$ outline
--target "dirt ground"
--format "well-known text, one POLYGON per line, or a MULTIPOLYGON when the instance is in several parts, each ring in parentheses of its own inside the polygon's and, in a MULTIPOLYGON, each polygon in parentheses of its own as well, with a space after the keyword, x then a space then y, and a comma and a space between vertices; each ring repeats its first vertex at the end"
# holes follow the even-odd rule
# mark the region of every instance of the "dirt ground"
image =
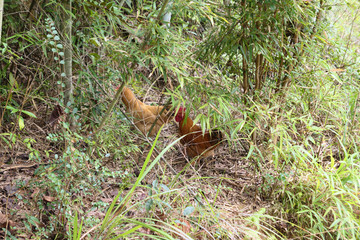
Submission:
MULTIPOLYGON (((0 149, 0 228, 0 238, 5 236, 4 229, 9 232, 18 239, 30 239, 38 228, 47 226, 52 220, 53 216, 61 214, 60 210, 53 207, 56 202, 62 200, 47 190, 35 184, 39 179, 48 177, 37 173, 38 168, 42 165, 51 164, 56 153, 61 154, 62 145, 53 143, 45 138, 49 133, 59 131, 46 125, 44 120, 35 120, 27 119, 26 124, 26 136, 21 132, 21 139, 32 138, 36 140, 31 146, 39 151, 41 160, 34 161, 29 159, 30 149, 24 145, 17 143, 11 144, 12 148, 4 144, 0 149), (52 150, 49 156, 45 154, 48 150, 52 150)), ((204 198, 222 210, 222 215, 230 217, 257 212, 260 208, 268 207, 269 202, 262 201, 258 193, 258 189, 261 183, 260 176, 255 175, 254 166, 246 159, 247 151, 246 143, 236 144, 237 149, 232 149, 229 144, 234 145, 225 140, 215 151, 217 156, 201 160, 195 164, 189 164, 187 169, 183 170, 188 161, 183 152, 183 146, 179 143, 169 150, 158 164, 146 177, 142 184, 150 184, 166 173, 167 179, 172 179, 181 171, 175 187, 186 186, 195 195, 201 190, 204 198), (220 194, 216 192, 221 185, 220 194)), ((77 197, 81 197, 83 203, 78 206, 86 215, 101 219, 105 216, 105 210, 93 210, 90 203, 97 202, 110 203, 118 193, 120 179, 108 178, 110 179, 101 185, 101 191, 91 194, 79 193, 77 197)), ((125 170, 132 174, 132 179, 134 183, 150 147, 145 147, 142 154, 135 153, 126 161, 119 164, 118 159, 110 157, 102 163, 114 171, 125 170)), ((176 139, 178 130, 177 123, 171 122, 163 130, 157 149, 164 147, 176 139)), ((66 226, 61 229, 55 229, 48 235, 48 239, 61 239, 61 234, 68 231, 66 226)), ((147 193, 145 189, 139 188, 134 197, 134 203, 147 193)), ((134 136, 140 136, 136 141, 141 142, 145 138, 135 131, 134 136)), ((49 118, 49 112, 44 110, 43 119, 49 118)), ((195 200, 195 196, 190 196, 193 202, 195 200)))

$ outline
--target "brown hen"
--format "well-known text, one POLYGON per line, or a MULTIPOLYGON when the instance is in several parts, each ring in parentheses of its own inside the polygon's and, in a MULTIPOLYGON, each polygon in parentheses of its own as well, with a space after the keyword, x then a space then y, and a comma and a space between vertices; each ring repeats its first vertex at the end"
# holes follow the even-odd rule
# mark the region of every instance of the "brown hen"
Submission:
POLYGON ((133 92, 128 88, 124 86, 122 93, 122 100, 126 107, 126 109, 134 119, 134 123, 137 127, 144 135, 149 134, 147 135, 152 136, 158 132, 162 125, 166 124, 170 119, 173 115, 173 112, 168 110, 172 108, 169 106, 164 109, 164 106, 152 106, 145 104, 136 98, 133 92))
POLYGON ((185 108, 181 107, 175 117, 175 121, 179 123, 179 130, 180 136, 185 136, 179 141, 185 146, 186 154, 191 158, 199 156, 203 158, 215 155, 214 154, 214 149, 219 145, 222 140, 222 134, 220 130, 212 130, 210 135, 210 131, 205 131, 204 135, 200 126, 194 124, 191 118, 185 116, 185 108))

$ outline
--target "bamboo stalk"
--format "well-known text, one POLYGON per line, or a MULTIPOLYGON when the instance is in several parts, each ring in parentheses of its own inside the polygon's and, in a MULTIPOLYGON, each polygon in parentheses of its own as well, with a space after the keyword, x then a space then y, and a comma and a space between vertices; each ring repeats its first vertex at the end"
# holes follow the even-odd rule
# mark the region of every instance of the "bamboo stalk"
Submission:
POLYGON ((0 47, 1 45, 1 38, 2 28, 2 24, 3 12, 4 0, 0 0, 0 47))

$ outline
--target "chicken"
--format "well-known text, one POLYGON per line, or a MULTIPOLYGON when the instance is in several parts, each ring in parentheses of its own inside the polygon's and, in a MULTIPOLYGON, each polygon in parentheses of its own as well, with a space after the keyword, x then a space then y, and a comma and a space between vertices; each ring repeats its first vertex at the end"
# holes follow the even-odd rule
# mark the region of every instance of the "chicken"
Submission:
POLYGON ((201 127, 197 125, 194 125, 193 121, 188 117, 185 116, 185 108, 181 107, 175 117, 175 121, 179 123, 179 130, 180 136, 184 136, 180 141, 185 147, 186 154, 191 158, 198 156, 200 156, 200 159, 214 155, 214 149, 219 145, 222 140, 222 134, 220 130, 215 130, 211 131, 211 135, 207 130, 203 136, 201 127))
POLYGON ((126 109, 134 119, 134 123, 137 127, 144 135, 148 134, 150 136, 156 135, 162 125, 167 123, 173 115, 173 111, 168 110, 171 109, 171 105, 164 109, 164 106, 153 106, 147 105, 137 99, 133 92, 128 88, 124 86, 122 93, 122 100, 126 107, 126 109), (149 132, 151 128, 151 132, 149 132))

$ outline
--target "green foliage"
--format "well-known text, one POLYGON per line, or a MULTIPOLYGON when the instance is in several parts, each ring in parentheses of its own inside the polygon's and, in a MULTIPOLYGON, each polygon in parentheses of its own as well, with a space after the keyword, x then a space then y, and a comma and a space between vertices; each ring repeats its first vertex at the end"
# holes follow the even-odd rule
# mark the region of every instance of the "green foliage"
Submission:
POLYGON ((78 221, 78 215, 76 211, 73 224, 73 232, 72 234, 70 230, 70 236, 74 236, 71 238, 74 240, 79 240, 81 239, 81 235, 83 222, 82 220, 79 226, 78 221))
POLYGON ((152 230, 168 238, 172 239, 170 235, 164 231, 158 228, 145 223, 127 218, 123 218, 127 211, 128 210, 124 208, 130 200, 135 190, 140 184, 144 178, 157 163, 168 149, 169 149, 176 143, 181 139, 178 139, 170 144, 150 163, 150 158, 157 142, 159 136, 162 129, 161 127, 158 133, 144 163, 137 179, 133 186, 121 200, 117 207, 115 206, 119 198, 120 198, 121 192, 117 195, 109 208, 103 221, 102 225, 100 229, 100 236, 104 236, 106 238, 113 237, 114 233, 116 236, 116 238, 123 237, 127 237, 135 231, 141 226, 152 230), (121 225, 127 222, 137 225, 133 228, 121 234, 120 235, 116 234, 117 230, 117 226, 121 225))
MULTIPOLYGON (((357 14, 359 3, 354 0, 344 2, 315 0, 311 1, 165 1, 161 2, 141 1, 74 1, 71 13, 74 17, 72 38, 73 62, 74 103, 71 109, 63 103, 65 84, 60 80, 64 75, 64 35, 59 31, 65 9, 63 3, 56 1, 44 1, 22 4, 6 0, 0 63, 0 112, 1 120, 0 145, 15 151, 22 149, 29 154, 29 160, 39 163, 34 180, 27 185, 23 182, 17 183, 24 188, 39 188, 58 198, 51 202, 24 199, 25 204, 32 204, 42 213, 52 213, 46 227, 40 226, 42 219, 34 215, 26 215, 25 230, 39 238, 48 237, 52 234, 80 239, 85 232, 102 239, 154 237, 172 239, 178 237, 189 239, 204 234, 204 238, 273 239, 301 238, 308 239, 359 239, 359 137, 359 65, 358 42, 360 26, 357 14), (229 207, 215 201, 224 192, 238 191, 231 187, 210 185, 206 176, 196 177, 198 186, 206 186, 217 193, 213 201, 200 191, 193 196, 189 186, 194 181, 178 182, 191 169, 189 165, 173 176, 166 169, 146 186, 141 183, 155 168, 160 159, 179 139, 173 141, 153 160, 149 160, 158 138, 154 142, 137 179, 132 179, 128 170, 133 166, 129 160, 146 144, 131 132, 128 119, 116 108, 103 129, 93 134, 103 120, 113 96, 114 87, 123 81, 132 86, 140 96, 149 92, 147 86, 164 90, 175 108, 185 106, 195 122, 204 129, 221 128, 227 139, 226 152, 248 151, 242 155, 236 155, 236 161, 250 162, 248 172, 253 172, 254 190, 248 194, 273 206, 230 218, 221 212, 229 207), (107 213, 103 220, 86 215, 86 198, 102 191, 101 184, 114 179, 121 190, 111 204, 100 201, 91 202, 90 207, 107 213), (65 114, 73 114, 78 122, 78 129, 71 133, 67 124, 57 118, 53 126, 49 126, 49 115, 56 104, 62 105, 65 114), (173 13, 169 28, 162 23, 162 8, 173 13), (148 193, 144 199, 139 200, 134 197, 138 189, 148 193), (114 160, 119 168, 115 171, 105 164, 114 160), (185 219, 193 226, 191 230, 186 229, 185 219), (157 211, 165 215, 164 219, 157 218, 157 211), (30 135, 39 130, 42 136, 30 135), (68 226, 69 232, 60 232, 68 226)), ((9 238, 16 238, 8 233, 9 238)))
MULTIPOLYGON (((32 183, 31 187, 36 187, 47 190, 51 196, 57 196, 55 201, 52 203, 54 212, 60 209, 61 214, 53 218, 51 223, 44 229, 38 233, 41 237, 46 231, 53 231, 59 227, 58 224, 63 226, 67 224, 62 217, 65 216, 69 220, 75 217, 70 214, 75 206, 82 203, 84 197, 91 197, 94 193, 102 191, 101 184, 110 179, 120 179, 119 185, 126 186, 129 175, 126 171, 113 171, 102 165, 100 159, 89 158, 86 153, 86 149, 81 147, 82 144, 89 144, 88 140, 84 139, 77 134, 73 134, 68 130, 61 134, 50 134, 47 139, 54 143, 66 143, 62 154, 51 154, 52 158, 50 163, 44 166, 37 168, 35 175, 42 179, 32 183), (74 201, 74 195, 76 200, 74 201)), ((81 226, 74 225, 73 236, 78 238, 81 234, 81 226)), ((94 224, 92 218, 89 218, 84 221, 84 224, 94 224)), ((97 205, 94 202, 94 206, 103 209, 108 205, 97 205)), ((42 203, 38 202, 38 207, 41 208, 42 203)), ((47 204, 46 210, 49 211, 49 204, 47 204)), ((107 156, 100 156, 102 160, 107 156)), ((76 221, 77 217, 72 221, 76 221)))

